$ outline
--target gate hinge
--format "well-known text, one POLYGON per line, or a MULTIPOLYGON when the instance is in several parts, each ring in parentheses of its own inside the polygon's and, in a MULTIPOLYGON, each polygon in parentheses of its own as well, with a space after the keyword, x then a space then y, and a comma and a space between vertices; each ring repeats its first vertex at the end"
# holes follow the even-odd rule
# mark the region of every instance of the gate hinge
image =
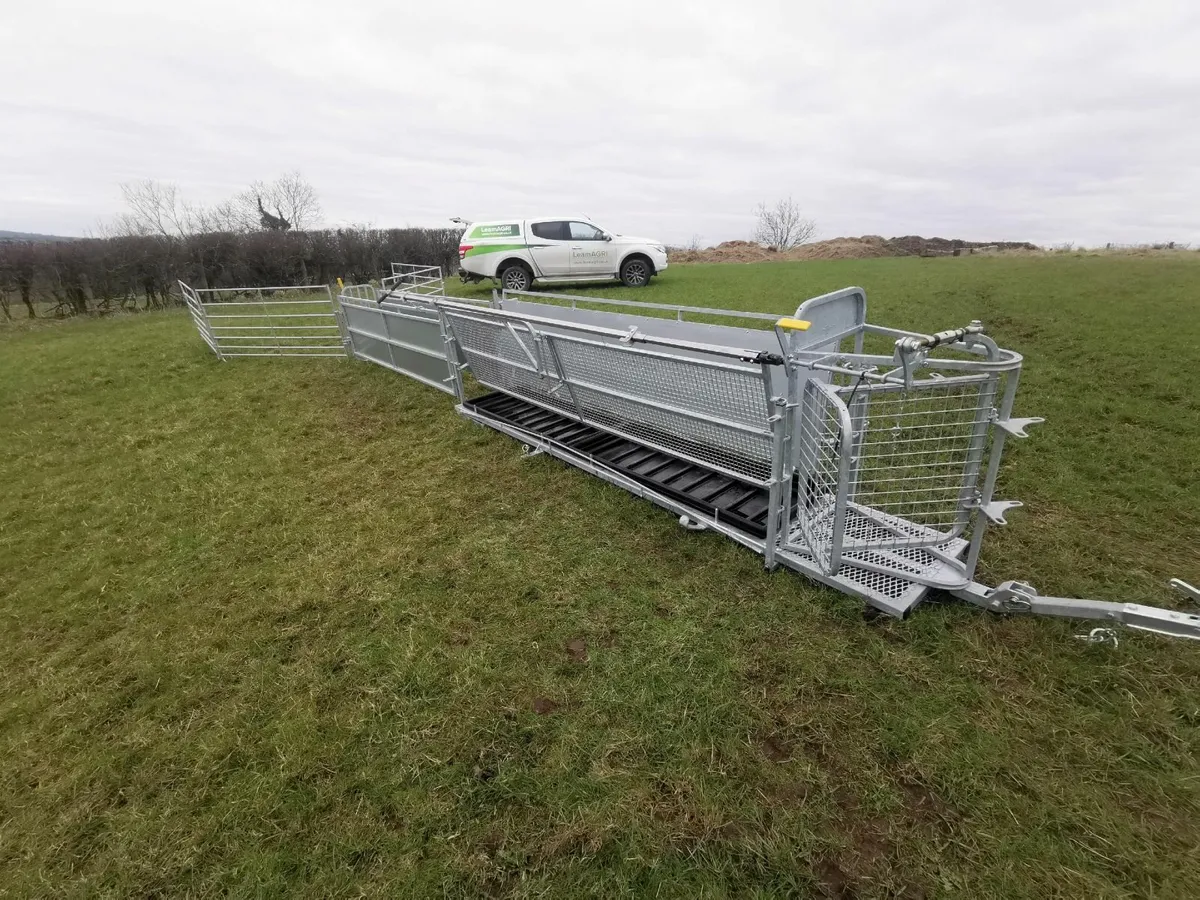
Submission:
POLYGON ((1000 584, 989 596, 990 606, 997 611, 1013 613, 1032 612, 1034 599, 1038 596, 1036 589, 1027 583, 1008 581, 1000 584))

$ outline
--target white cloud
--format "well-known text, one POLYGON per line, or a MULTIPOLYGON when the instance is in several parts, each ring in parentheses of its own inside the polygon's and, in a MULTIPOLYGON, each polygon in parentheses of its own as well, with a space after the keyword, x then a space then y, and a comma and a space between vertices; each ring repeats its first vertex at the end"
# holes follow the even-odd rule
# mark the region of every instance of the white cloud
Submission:
POLYGON ((822 235, 873 233, 1087 242, 1169 240, 1200 242, 1194 207, 1200 192, 1200 15, 1190 3, 1149 2, 975 4, 922 0, 902 4, 838 2, 640 3, 611 0, 582 4, 458 0, 448 4, 251 0, 170 5, 159 2, 51 3, 6 10, 0 21, 0 114, 7 140, 0 144, 0 227, 76 234, 120 208, 119 182, 147 177, 176 182, 193 201, 216 201, 250 182, 298 168, 315 184, 330 221, 443 225, 451 214, 477 218, 551 209, 584 211, 616 229, 681 241, 697 233, 712 241, 748 235, 755 203, 791 193, 818 221, 822 235))

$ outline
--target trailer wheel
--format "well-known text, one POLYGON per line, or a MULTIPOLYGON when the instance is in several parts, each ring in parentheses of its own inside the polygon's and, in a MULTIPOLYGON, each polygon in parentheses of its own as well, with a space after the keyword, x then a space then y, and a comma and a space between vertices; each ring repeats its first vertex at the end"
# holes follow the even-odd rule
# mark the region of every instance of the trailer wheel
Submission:
POLYGON ((627 287, 642 287, 648 285, 652 272, 651 263, 643 256, 632 256, 624 261, 621 266, 620 273, 621 282, 627 287))
POLYGON ((531 287, 533 278, 531 271, 521 263, 513 263, 504 268, 499 274, 501 285, 505 290, 526 291, 531 287))

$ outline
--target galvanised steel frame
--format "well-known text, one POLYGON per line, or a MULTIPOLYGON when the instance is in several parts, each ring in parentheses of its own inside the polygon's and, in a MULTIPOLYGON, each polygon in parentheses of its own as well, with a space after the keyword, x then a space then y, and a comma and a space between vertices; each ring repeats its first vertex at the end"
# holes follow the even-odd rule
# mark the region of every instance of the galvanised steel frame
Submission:
MULTIPOLYGON (((1200 616, 1140 605, 1040 596, 1030 585, 1010 580, 993 589, 974 580, 984 535, 1019 503, 994 498, 1003 447, 1041 419, 1013 417, 1022 357, 997 345, 978 322, 929 336, 867 323, 865 292, 852 287, 806 301, 792 317, 557 294, 503 292, 479 303, 450 298, 432 289, 407 290, 398 282, 391 287, 347 286, 338 293, 338 319, 348 353, 454 395, 459 413, 668 509, 688 527, 716 531, 761 554, 768 569, 783 565, 894 616, 904 617, 935 588, 989 611, 1098 619, 1168 635, 1200 639, 1200 616)), ((1176 580, 1172 584, 1196 600, 1200 592, 1176 580)))

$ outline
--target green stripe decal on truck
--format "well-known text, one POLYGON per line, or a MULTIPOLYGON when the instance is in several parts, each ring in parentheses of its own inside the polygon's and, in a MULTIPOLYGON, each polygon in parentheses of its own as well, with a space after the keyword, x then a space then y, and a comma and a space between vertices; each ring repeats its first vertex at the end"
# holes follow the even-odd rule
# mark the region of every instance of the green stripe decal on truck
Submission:
POLYGON ((544 244, 497 244, 493 245, 487 245, 475 246, 466 251, 463 258, 498 252, 505 252, 539 248, 549 246, 544 244))
POLYGON ((519 224, 497 224, 495 225, 479 225, 472 229, 467 238, 474 239, 478 239, 504 237, 517 237, 520 233, 520 229, 519 224))
POLYGON ((476 256, 484 254, 500 252, 507 252, 515 250, 523 250, 527 248, 527 244, 497 244, 491 245, 474 246, 465 252, 464 258, 476 256))

